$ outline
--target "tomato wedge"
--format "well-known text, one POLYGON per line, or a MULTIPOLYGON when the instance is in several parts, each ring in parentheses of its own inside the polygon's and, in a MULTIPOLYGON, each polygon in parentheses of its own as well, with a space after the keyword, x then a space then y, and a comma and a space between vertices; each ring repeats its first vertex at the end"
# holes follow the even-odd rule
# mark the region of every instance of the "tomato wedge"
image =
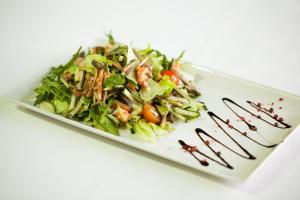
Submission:
POLYGON ((171 70, 167 70, 162 72, 161 73, 162 76, 166 75, 170 77, 168 78, 177 85, 179 85, 180 81, 179 77, 178 77, 177 73, 171 70))
POLYGON ((161 118, 159 114, 155 108, 156 107, 153 107, 150 103, 146 103, 145 105, 144 103, 143 112, 143 117, 147 120, 145 121, 153 123, 155 124, 159 124, 161 122, 161 118))

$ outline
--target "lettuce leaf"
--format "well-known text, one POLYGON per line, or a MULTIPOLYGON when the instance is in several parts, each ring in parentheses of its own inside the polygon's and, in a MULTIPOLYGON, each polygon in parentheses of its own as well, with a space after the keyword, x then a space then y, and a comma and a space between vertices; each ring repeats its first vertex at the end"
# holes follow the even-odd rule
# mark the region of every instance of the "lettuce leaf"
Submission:
POLYGON ((136 138, 139 140, 146 142, 154 142, 156 141, 158 137, 168 135, 169 131, 168 129, 165 129, 159 126, 152 123, 148 123, 143 119, 141 119, 137 118, 137 119, 130 121, 130 126, 131 134, 136 138))
POLYGON ((112 61, 107 58, 107 57, 100 54, 89 54, 91 55, 86 55, 84 59, 84 67, 81 69, 84 70, 95 75, 96 71, 96 67, 92 65, 93 61, 100 63, 101 63, 106 66, 110 66, 112 65, 112 61))
POLYGON ((148 102, 155 98, 155 97, 163 95, 169 95, 175 87, 175 86, 174 82, 171 81, 168 76, 164 76, 159 82, 154 81, 153 79, 149 79, 148 82, 149 86, 148 90, 142 90, 141 93, 141 98, 146 102, 148 102))

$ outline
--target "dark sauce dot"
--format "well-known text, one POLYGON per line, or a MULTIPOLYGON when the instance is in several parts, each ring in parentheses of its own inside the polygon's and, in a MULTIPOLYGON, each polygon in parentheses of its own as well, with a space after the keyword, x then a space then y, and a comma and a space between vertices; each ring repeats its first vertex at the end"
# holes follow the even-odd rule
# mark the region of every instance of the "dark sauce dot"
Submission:
POLYGON ((249 129, 253 131, 257 131, 257 127, 252 125, 249 125, 249 129))
POLYGON ((204 160, 200 160, 200 163, 204 166, 208 166, 209 164, 207 160, 203 159, 204 160))
POLYGON ((257 103, 257 107, 261 107, 261 103, 257 103))

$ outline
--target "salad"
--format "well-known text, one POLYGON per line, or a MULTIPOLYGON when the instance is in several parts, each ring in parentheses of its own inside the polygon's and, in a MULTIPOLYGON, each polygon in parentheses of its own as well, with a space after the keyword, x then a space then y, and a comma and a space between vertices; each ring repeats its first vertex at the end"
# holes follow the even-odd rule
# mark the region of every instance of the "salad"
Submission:
POLYGON ((141 140, 153 142, 160 136, 169 134, 172 129, 172 125, 175 121, 180 120, 185 122, 196 118, 200 116, 200 111, 206 109, 204 103, 195 100, 201 94, 191 81, 186 80, 180 73, 181 59, 184 53, 183 51, 179 57, 169 60, 165 55, 149 46, 144 49, 133 48, 131 45, 126 45, 116 42, 111 33, 108 33, 108 44, 101 46, 96 46, 85 51, 79 48, 69 61, 65 64, 56 67, 52 67, 48 74, 43 78, 39 87, 35 89, 36 97, 34 104, 44 110, 64 116, 84 123, 115 135, 119 135, 119 130, 126 127, 130 129, 132 135, 141 140))

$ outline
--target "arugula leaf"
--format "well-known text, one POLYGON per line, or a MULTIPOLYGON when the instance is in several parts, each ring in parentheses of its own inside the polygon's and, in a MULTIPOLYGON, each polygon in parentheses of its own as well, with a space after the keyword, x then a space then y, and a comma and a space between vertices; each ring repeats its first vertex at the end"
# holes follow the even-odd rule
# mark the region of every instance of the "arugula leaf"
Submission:
POLYGON ((107 58, 115 62, 117 62, 121 64, 123 66, 125 66, 127 62, 127 56, 128 50, 128 46, 124 45, 117 45, 116 47, 109 52, 108 51, 107 58))
POLYGON ((112 33, 112 31, 110 31, 110 32, 105 35, 107 35, 109 44, 114 45, 116 43, 112 33))
POLYGON ((164 70, 168 70, 170 68, 171 64, 171 62, 167 59, 166 55, 163 54, 159 51, 154 49, 153 50, 149 44, 146 49, 140 50, 139 53, 143 56, 150 56, 150 57, 154 63, 154 65, 158 65, 159 64, 164 70))
POLYGON ((184 56, 185 52, 185 50, 183 50, 180 54, 175 60, 179 60, 184 56))
POLYGON ((58 81, 58 77, 67 69, 71 68, 75 59, 79 56, 81 48, 81 46, 72 57, 65 65, 61 65, 58 67, 52 67, 48 74, 42 79, 41 84, 39 87, 35 89, 36 95, 37 93, 36 99, 34 103, 34 105, 40 104, 42 102, 46 100, 50 101, 55 98, 62 101, 69 101, 70 97, 70 92, 64 84, 60 81, 58 81))
POLYGON ((114 74, 109 77, 105 79, 103 84, 104 88, 112 89, 113 88, 117 86, 121 86, 125 84, 126 83, 125 79, 122 75, 118 74, 114 74))
POLYGON ((66 88, 64 84, 62 82, 58 81, 56 81, 47 76, 42 79, 42 85, 39 87, 35 89, 35 91, 37 95, 37 97, 34 103, 35 106, 45 100, 51 101, 54 98, 62 101, 66 101, 69 102, 71 95, 71 91, 66 88))
POLYGON ((111 100, 110 100, 107 105, 103 104, 99 104, 98 107, 99 114, 97 114, 97 112, 96 107, 91 108, 89 109, 90 113, 90 115, 94 121, 94 125, 96 128, 100 128, 115 135, 119 135, 119 133, 118 129, 114 123, 107 117, 107 114, 113 101, 111 100))
POLYGON ((113 134, 118 136, 119 134, 118 128, 117 128, 114 124, 107 116, 102 116, 104 117, 101 117, 99 124, 107 131, 113 134))
POLYGON ((78 57, 80 53, 81 47, 80 47, 72 57, 65 65, 61 65, 57 67, 52 67, 49 73, 48 72, 48 76, 52 79, 55 79, 61 75, 64 71, 73 65, 73 63, 78 57))

